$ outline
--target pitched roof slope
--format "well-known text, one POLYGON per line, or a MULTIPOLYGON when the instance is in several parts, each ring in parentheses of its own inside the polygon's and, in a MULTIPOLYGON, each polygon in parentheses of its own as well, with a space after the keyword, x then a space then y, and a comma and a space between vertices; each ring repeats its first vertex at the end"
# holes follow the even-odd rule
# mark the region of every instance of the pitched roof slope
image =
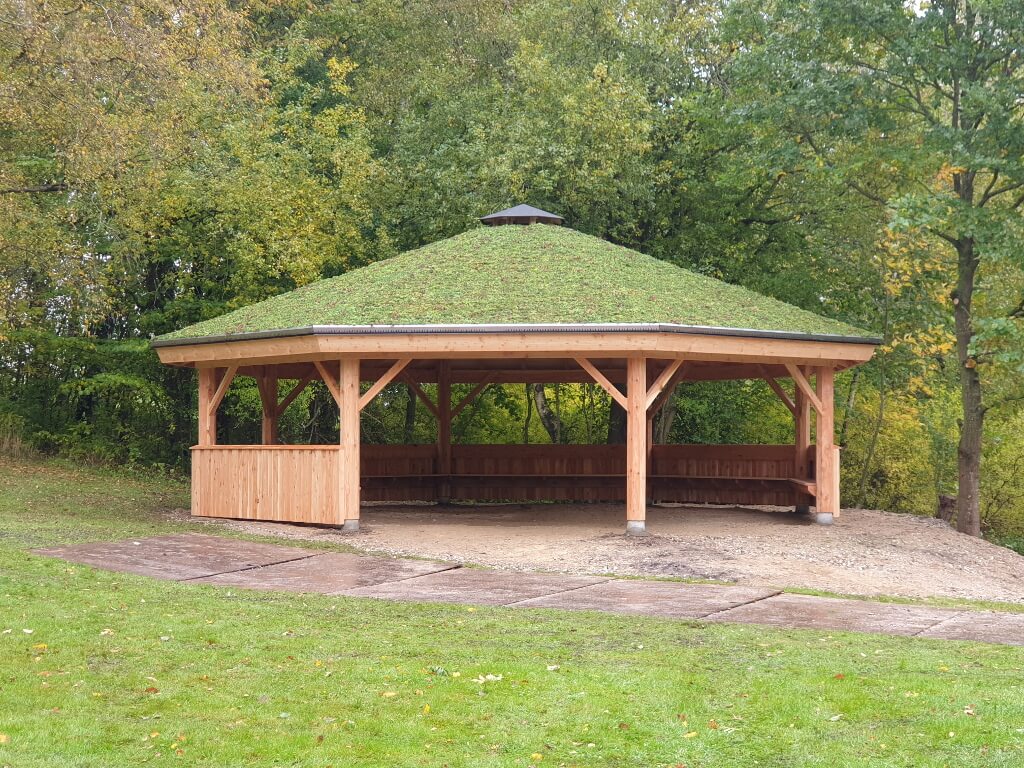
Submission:
POLYGON ((745 289, 674 265, 565 227, 539 224, 473 228, 467 232, 332 278, 325 279, 160 337, 157 343, 208 337, 329 325, 353 325, 660 323, 812 335, 869 336, 864 331, 745 289))

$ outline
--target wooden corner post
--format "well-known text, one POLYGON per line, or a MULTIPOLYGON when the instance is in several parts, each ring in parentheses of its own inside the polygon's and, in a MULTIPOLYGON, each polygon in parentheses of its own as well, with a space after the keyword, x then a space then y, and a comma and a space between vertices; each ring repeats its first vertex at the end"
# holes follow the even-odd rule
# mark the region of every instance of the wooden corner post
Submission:
POLYGON ((816 393, 821 405, 817 412, 816 433, 816 517, 818 523, 828 524, 839 515, 840 505, 839 470, 838 450, 834 444, 834 370, 830 367, 821 367, 816 370, 816 393))
MULTIPOLYGON (((809 453, 811 442, 811 402, 799 386, 795 386, 795 408, 794 412, 795 426, 795 437, 794 476, 800 480, 810 480, 810 470, 809 453)), ((795 504, 797 513, 805 514, 809 512, 809 507, 806 494, 797 493, 795 504)))
POLYGON ((216 368, 198 368, 199 385, 198 392, 198 430, 197 443, 201 446, 216 445, 216 411, 211 411, 210 407, 216 388, 216 368))
POLYGON ((360 514, 360 376, 358 359, 344 358, 340 363, 338 386, 340 420, 339 517, 344 531, 358 531, 360 514))
POLYGON ((452 420, 451 395, 451 361, 443 360, 438 363, 437 415, 438 465, 438 474, 442 475, 439 487, 438 501, 443 504, 447 504, 451 496, 451 486, 450 477, 452 470, 451 424, 452 420))
POLYGON ((278 425, 278 377, 270 366, 265 366, 257 378, 257 385, 261 400, 262 414, 261 435, 262 445, 275 445, 278 441, 277 429, 278 425))
POLYGON ((646 504, 647 456, 647 401, 648 395, 646 365, 646 359, 642 357, 630 357, 627 361, 627 419, 626 514, 627 518, 626 533, 635 535, 645 533, 646 504))

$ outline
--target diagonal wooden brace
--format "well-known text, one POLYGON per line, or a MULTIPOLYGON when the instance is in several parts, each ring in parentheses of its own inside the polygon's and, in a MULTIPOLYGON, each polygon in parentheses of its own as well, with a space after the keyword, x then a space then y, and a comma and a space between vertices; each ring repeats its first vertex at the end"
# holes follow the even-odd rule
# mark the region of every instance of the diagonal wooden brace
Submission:
POLYGON ((628 409, 628 401, 625 395, 586 358, 579 357, 573 359, 594 378, 595 382, 599 384, 613 399, 617 403, 624 409, 628 409))

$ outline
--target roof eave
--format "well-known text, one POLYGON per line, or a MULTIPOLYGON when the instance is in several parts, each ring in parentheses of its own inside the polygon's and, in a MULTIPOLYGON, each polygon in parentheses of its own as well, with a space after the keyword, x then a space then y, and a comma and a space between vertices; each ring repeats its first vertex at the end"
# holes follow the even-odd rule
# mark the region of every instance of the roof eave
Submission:
POLYGON ((664 323, 552 323, 548 324, 455 324, 411 325, 320 325, 196 337, 158 338, 151 341, 151 348, 159 348, 263 339, 305 336, 331 335, 428 334, 492 333, 497 334, 548 333, 674 333, 713 336, 724 336, 769 339, 879 345, 883 341, 877 337, 834 334, 813 334, 796 332, 664 323))

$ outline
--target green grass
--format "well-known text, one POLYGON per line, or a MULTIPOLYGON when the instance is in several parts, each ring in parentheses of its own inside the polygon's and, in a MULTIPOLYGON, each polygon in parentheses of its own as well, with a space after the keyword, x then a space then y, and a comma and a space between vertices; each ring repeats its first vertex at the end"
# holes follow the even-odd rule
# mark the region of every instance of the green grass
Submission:
POLYGON ((866 336, 864 331, 788 304, 563 227, 534 225, 481 227, 346 274, 312 284, 163 336, 163 340, 324 325, 542 323, 665 323, 803 333, 866 336))
POLYGON ((179 584, 105 572, 32 555, 27 548, 51 543, 142 536, 189 528, 160 514, 185 502, 180 483, 41 463, 0 463, 0 674, 0 766, 204 765, 213 766, 798 766, 1019 766, 1024 763, 1024 650, 991 645, 694 623, 580 613, 405 604, 332 597, 262 593, 179 584))

